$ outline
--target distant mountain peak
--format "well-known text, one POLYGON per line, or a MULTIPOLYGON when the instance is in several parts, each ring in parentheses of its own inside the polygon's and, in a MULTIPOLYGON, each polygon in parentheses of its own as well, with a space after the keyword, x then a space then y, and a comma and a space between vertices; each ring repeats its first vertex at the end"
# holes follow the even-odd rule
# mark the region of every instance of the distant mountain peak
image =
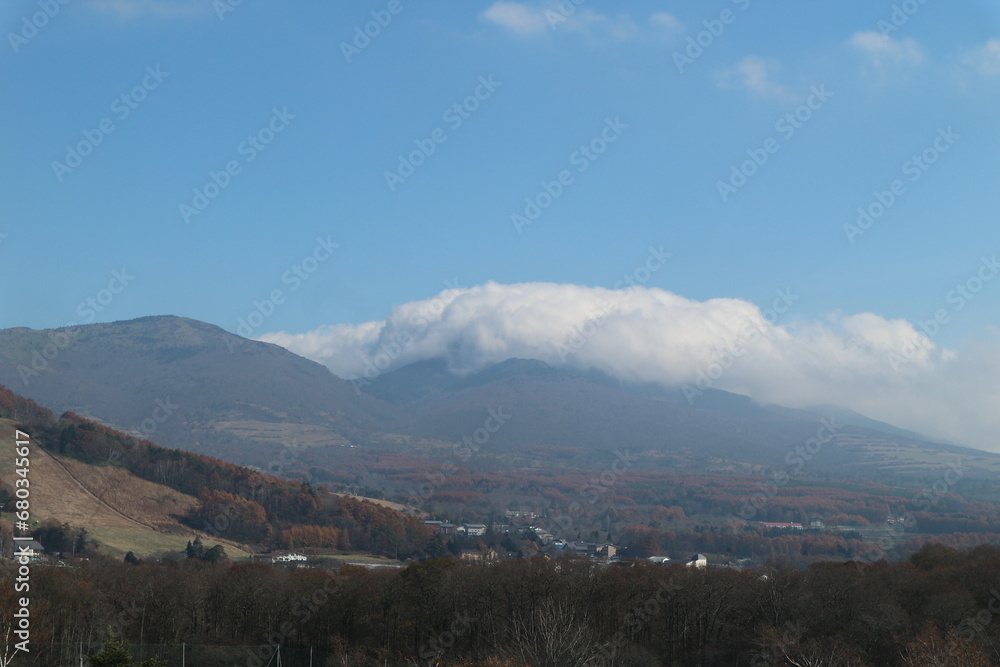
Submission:
POLYGON ((377 428, 386 404, 360 393, 321 364, 299 356, 278 345, 243 338, 220 327, 189 318, 167 315, 78 326, 69 343, 43 364, 31 355, 50 343, 51 330, 0 329, 0 383, 18 388, 21 393, 59 412, 77 411, 128 432, 140 432, 163 445, 216 453, 235 450, 253 450, 261 457, 267 446, 293 442, 322 444, 350 442, 377 428), (162 404, 174 406, 165 415, 162 404), (27 367, 29 376, 21 380, 27 367))

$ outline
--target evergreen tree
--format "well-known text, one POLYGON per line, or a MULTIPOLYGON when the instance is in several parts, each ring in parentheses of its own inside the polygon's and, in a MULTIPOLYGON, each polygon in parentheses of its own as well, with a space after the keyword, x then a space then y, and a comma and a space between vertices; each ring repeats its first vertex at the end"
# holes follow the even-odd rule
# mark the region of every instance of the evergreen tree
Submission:
POLYGON ((88 657, 89 667, 167 667, 167 662, 155 658, 151 658, 140 663, 133 663, 131 654, 123 640, 117 637, 109 630, 107 634, 103 648, 99 653, 88 657))
POLYGON ((196 537, 193 543, 189 541, 186 548, 186 553, 188 558, 203 558, 205 553, 205 549, 200 537, 196 537))

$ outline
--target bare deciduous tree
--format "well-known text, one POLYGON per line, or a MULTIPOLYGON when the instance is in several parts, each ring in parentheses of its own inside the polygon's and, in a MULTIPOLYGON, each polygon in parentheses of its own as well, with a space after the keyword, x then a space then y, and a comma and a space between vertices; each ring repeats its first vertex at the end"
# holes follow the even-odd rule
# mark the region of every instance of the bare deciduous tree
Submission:
POLYGON ((919 635, 913 638, 907 645, 901 656, 901 664, 907 667, 987 667, 992 664, 984 652, 977 646, 962 637, 955 630, 951 630, 943 637, 935 624, 927 623, 919 635))
POLYGON ((608 647, 598 642, 585 616, 568 603, 546 599, 536 607, 527 618, 515 619, 512 625, 512 656, 533 667, 603 667, 612 663, 608 647))

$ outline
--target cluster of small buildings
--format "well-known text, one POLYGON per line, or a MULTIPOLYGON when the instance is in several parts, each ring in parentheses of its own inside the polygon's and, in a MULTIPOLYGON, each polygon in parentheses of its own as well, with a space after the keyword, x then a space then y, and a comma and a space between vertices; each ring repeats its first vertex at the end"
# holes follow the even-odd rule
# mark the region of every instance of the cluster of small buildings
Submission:
POLYGON ((647 559, 650 563, 666 565, 682 565, 686 567, 697 569, 705 569, 710 567, 717 569, 726 569, 738 571, 742 571, 755 566, 751 558, 738 558, 725 561, 717 561, 710 563, 707 556, 701 553, 697 553, 689 559, 676 561, 664 556, 652 556, 647 559))
POLYGON ((488 527, 484 524, 467 524, 457 525, 447 522, 432 520, 428 520, 423 523, 430 527, 439 534, 444 535, 456 535, 479 536, 485 535, 488 527))
POLYGON ((526 529, 534 534, 537 541, 544 546, 552 545, 562 549, 566 544, 566 542, 558 539, 546 530, 542 528, 533 526, 521 526, 505 525, 498 527, 498 532, 510 534, 522 534, 526 529))
POLYGON ((567 542, 563 548, 569 553, 580 557, 584 557, 594 560, 603 560, 610 563, 621 559, 617 554, 619 547, 613 544, 603 544, 588 542, 567 542))
MULTIPOLYGON (((708 564, 707 558, 705 555, 698 553, 688 560, 683 562, 684 566, 700 569, 706 568, 708 564)), ((652 556, 647 559, 650 563, 668 565, 679 564, 680 560, 676 562, 665 556, 652 556)))
MULTIPOLYGON (((788 522, 758 522, 765 529, 803 530, 805 527, 802 523, 788 522)), ((820 519, 814 518, 809 521, 808 527, 812 529, 821 529, 825 528, 825 523, 820 519)))
POLYGON ((484 551, 480 551, 472 549, 464 549, 460 552, 459 556, 461 560, 469 562, 493 562, 499 560, 500 554, 495 550, 491 548, 484 551))
MULTIPOLYGON (((615 544, 561 540, 542 527, 507 524, 495 524, 491 526, 494 533, 509 535, 519 540, 527 530, 533 536, 533 540, 542 548, 547 549, 550 555, 555 555, 559 552, 580 557, 607 562, 613 562, 619 560, 618 552, 621 548, 615 544)), ((439 520, 427 520, 423 523, 442 535, 449 536, 465 536, 472 537, 485 535, 488 529, 486 524, 455 524, 439 520)), ((501 554, 492 549, 484 551, 467 549, 460 552, 459 556, 462 560, 487 562, 513 556, 515 554, 501 554)), ((537 516, 531 512, 507 511, 508 518, 526 518, 537 516)))
POLYGON ((292 563, 301 564, 307 561, 307 556, 296 552, 284 551, 252 555, 251 559, 263 562, 274 563, 292 563))

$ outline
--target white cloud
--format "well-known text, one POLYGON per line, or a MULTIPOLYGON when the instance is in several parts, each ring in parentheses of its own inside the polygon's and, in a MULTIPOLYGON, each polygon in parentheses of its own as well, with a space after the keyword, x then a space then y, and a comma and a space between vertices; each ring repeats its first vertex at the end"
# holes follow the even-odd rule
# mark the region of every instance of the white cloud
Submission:
POLYGON ((542 10, 517 2, 497 1, 481 14, 482 18, 518 34, 527 35, 545 32, 551 28, 542 10))
POLYGON ((854 34, 849 41, 850 46, 865 56, 869 64, 880 70, 895 65, 921 65, 925 59, 924 52, 918 42, 911 38, 906 38, 898 40, 876 31, 859 31, 854 34))
POLYGON ((91 8, 99 12, 112 15, 122 20, 133 19, 142 16, 149 16, 159 18, 183 18, 208 14, 212 9, 212 0, 90 0, 89 4, 91 8))
POLYGON ((728 88, 741 87, 760 97, 784 99, 791 99, 795 96, 785 85, 775 82, 774 77, 781 68, 780 62, 773 59, 767 59, 754 55, 748 55, 741 60, 734 67, 724 71, 718 77, 718 82, 721 87, 728 88))
POLYGON ((729 367, 711 384, 715 388, 746 394, 758 400, 794 406, 835 403, 928 435, 1000 451, 995 435, 1000 429, 1000 387, 994 381, 1000 371, 1000 346, 983 344, 961 353, 941 348, 905 320, 889 320, 875 314, 833 315, 822 321, 803 322, 792 317, 795 306, 779 321, 750 302, 734 299, 690 300, 664 290, 647 288, 621 290, 541 283, 505 285, 490 283, 477 287, 448 290, 431 299, 397 306, 384 320, 357 325, 330 325, 304 334, 272 333, 260 337, 325 364, 341 377, 364 376, 367 363, 381 372, 430 358, 445 358, 454 370, 465 374, 512 357, 540 359, 554 365, 599 370, 626 381, 655 382, 670 386, 691 383, 718 363, 729 367), (739 344, 747 349, 727 363, 727 354, 739 344))
POLYGON ((580 33, 591 38, 609 38, 615 41, 626 41, 634 39, 639 36, 639 28, 628 15, 621 15, 614 17, 609 17, 588 9, 580 10, 571 15, 555 14, 549 13, 548 16, 556 28, 580 33))
POLYGON ((683 24, 674 16, 666 12, 658 12, 651 15, 648 23, 664 37, 672 38, 683 32, 683 24))
POLYGON ((992 38, 986 42, 983 46, 968 53, 963 61, 973 68, 980 74, 986 76, 1000 76, 1000 38, 992 38))
POLYGON ((628 15, 607 16, 587 8, 582 8, 570 2, 561 3, 551 2, 544 4, 529 3, 501 0, 494 3, 480 14, 480 18, 521 36, 534 36, 556 31, 580 34, 594 40, 628 41, 644 36, 646 30, 661 37, 673 37, 683 29, 680 22, 667 12, 656 12, 648 18, 648 26, 641 27, 628 15))

